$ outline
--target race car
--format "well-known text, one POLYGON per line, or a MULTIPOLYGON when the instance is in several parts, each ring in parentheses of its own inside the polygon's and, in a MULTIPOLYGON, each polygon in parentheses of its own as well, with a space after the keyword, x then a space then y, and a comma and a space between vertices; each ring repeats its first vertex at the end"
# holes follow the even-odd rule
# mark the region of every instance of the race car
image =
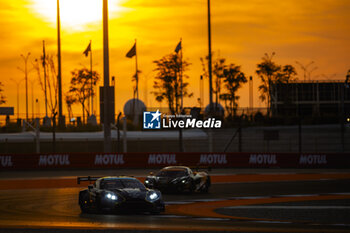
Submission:
POLYGON ((147 176, 144 183, 147 188, 157 189, 163 192, 208 192, 211 184, 210 175, 206 172, 196 172, 198 171, 193 172, 189 167, 181 166, 170 166, 162 169, 155 175, 151 172, 149 176, 147 176))
POLYGON ((88 188, 80 191, 79 194, 79 205, 83 213, 100 212, 148 212, 153 214, 157 214, 165 211, 165 206, 160 191, 146 188, 140 181, 133 177, 121 176, 111 176, 107 177, 78 177, 77 181, 78 185, 82 181, 95 181, 93 185, 88 185, 88 188))

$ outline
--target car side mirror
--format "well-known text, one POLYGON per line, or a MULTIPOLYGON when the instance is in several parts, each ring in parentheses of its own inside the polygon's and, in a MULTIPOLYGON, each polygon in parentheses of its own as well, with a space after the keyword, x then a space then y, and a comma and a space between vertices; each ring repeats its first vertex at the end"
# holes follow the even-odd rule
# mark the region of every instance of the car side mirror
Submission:
POLYGON ((88 185, 88 189, 90 190, 93 189, 93 185, 88 185))
POLYGON ((152 172, 150 172, 149 175, 152 176, 155 174, 152 172))

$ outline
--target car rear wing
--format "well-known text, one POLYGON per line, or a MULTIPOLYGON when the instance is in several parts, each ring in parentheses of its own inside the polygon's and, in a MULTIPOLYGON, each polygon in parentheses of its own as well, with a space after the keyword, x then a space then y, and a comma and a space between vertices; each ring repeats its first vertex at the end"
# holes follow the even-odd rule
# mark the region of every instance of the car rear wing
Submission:
POLYGON ((77 177, 77 184, 80 184, 80 182, 85 181, 83 182, 87 181, 85 182, 90 182, 90 185, 92 181, 96 181, 98 179, 102 177, 96 177, 88 176, 86 177, 77 177))

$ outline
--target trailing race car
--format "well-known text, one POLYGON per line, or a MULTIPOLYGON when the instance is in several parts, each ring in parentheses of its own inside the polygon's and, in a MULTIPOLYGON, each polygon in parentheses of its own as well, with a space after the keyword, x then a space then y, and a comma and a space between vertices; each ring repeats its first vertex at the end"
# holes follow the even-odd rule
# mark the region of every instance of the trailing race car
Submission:
POLYGON ((165 206, 161 194, 158 190, 147 189, 140 181, 133 177, 119 176, 111 176, 109 177, 78 177, 77 181, 78 185, 82 181, 95 181, 93 185, 88 185, 88 189, 83 190, 79 192, 79 204, 82 212, 88 213, 94 211, 131 212, 149 212, 155 214, 165 211, 165 206))
POLYGON ((181 166, 170 166, 162 169, 155 175, 152 173, 146 178, 144 183, 147 188, 151 188, 160 190, 163 192, 186 192, 184 191, 193 192, 208 192, 211 184, 210 177, 207 172, 193 172, 189 167, 181 166))

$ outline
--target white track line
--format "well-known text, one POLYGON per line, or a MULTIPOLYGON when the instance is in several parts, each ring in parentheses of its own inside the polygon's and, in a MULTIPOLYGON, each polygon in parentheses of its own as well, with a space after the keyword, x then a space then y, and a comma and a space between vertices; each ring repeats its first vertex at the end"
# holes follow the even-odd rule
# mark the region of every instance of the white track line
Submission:
POLYGON ((271 196, 248 196, 244 197, 233 197, 233 199, 245 200, 246 199, 262 199, 271 198, 271 196))
POLYGON ((180 201, 182 200, 176 201, 169 201, 165 202, 166 205, 183 204, 189 204, 201 202, 212 202, 216 201, 235 200, 246 200, 253 199, 251 200, 258 199, 267 199, 274 198, 293 197, 311 197, 327 195, 335 195, 333 196, 340 195, 350 195, 350 193, 319 193, 317 194, 291 194, 281 195, 261 196, 247 196, 235 197, 223 198, 203 199, 194 199, 186 201, 186 200, 180 201))
POLYGON ((276 206, 263 206, 253 205, 249 205, 247 206, 236 206, 224 207, 224 209, 303 209, 301 210, 308 209, 315 209, 320 210, 325 209, 323 210, 338 209, 350 209, 350 206, 280 206, 282 205, 276 206))
POLYGON ((165 202, 165 205, 169 205, 180 204, 190 204, 195 202, 193 201, 169 201, 165 202))

